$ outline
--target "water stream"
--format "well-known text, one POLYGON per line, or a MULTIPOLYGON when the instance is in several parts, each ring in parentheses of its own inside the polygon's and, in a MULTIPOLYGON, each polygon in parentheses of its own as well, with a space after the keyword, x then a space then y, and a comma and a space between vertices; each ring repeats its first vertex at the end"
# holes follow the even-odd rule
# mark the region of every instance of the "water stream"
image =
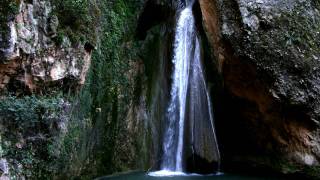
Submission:
POLYGON ((176 26, 174 45, 173 67, 172 84, 170 93, 171 97, 166 114, 167 126, 164 134, 163 147, 163 153, 160 174, 165 173, 174 174, 178 175, 185 171, 185 165, 186 161, 185 152, 186 142, 189 142, 188 147, 191 147, 191 154, 205 154, 201 148, 206 147, 211 149, 213 153, 209 157, 216 161, 220 161, 220 157, 214 127, 213 122, 213 118, 209 95, 206 84, 201 58, 201 49, 200 42, 195 24, 195 19, 192 10, 193 0, 187 0, 185 8, 179 13, 176 26), (207 129, 204 133, 198 132, 202 129, 207 129))

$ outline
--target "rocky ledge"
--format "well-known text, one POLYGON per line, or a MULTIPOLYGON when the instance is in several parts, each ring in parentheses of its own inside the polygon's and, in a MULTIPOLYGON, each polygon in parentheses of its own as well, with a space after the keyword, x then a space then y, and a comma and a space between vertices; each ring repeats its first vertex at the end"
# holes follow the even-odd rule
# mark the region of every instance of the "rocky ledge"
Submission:
POLYGON ((8 22, 5 30, 0 37, 0 91, 16 91, 21 88, 24 92, 40 92, 45 88, 56 87, 71 88, 69 86, 76 87, 84 83, 86 74, 89 67, 92 48, 81 43, 72 44, 68 37, 58 37, 57 32, 59 21, 52 11, 52 7, 50 1, 39 0, 27 1, 21 0, 18 5, 18 12, 12 19, 8 18, 8 22), (60 38, 60 42, 57 41, 60 38))

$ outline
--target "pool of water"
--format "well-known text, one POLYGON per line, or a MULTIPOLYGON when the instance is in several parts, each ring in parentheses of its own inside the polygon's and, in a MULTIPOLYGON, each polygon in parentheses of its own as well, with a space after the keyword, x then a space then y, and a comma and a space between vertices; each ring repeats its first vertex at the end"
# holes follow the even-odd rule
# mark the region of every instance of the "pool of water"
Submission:
POLYGON ((282 180, 283 178, 272 177, 268 176, 262 177, 246 175, 225 174, 221 173, 217 175, 206 175, 206 176, 194 174, 173 174, 170 176, 162 176, 156 173, 151 173, 149 176, 147 173, 141 172, 132 172, 130 173, 122 174, 103 177, 96 179, 99 180, 282 180))

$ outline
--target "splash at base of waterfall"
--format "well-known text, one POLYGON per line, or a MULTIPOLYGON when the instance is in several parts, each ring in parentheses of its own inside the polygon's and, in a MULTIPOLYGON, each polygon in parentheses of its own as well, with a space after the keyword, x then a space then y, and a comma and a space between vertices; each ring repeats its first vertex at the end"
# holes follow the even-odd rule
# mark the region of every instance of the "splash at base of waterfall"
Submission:
POLYGON ((159 171, 150 172, 146 175, 154 177, 165 177, 182 176, 219 176, 224 174, 220 172, 219 172, 212 174, 203 175, 195 173, 188 173, 173 171, 165 170, 161 170, 159 171))
POLYGON ((159 171, 149 172, 148 174, 149 176, 158 177, 174 176, 187 176, 187 174, 182 172, 173 171, 167 170, 161 170, 159 171))

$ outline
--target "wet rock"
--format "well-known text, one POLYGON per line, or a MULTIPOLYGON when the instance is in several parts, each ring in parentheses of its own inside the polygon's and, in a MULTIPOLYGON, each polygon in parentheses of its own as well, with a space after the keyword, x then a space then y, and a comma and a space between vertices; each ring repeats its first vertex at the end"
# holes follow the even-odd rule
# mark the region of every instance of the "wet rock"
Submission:
POLYGON ((209 161, 205 158, 201 158, 201 157, 195 154, 194 154, 187 158, 186 165, 186 171, 191 173, 206 174, 210 174, 214 173, 219 170, 219 164, 215 161, 209 161))
POLYGON ((290 1, 241 0, 235 1, 227 0, 208 1, 204 0, 200 2, 205 31, 213 49, 219 71, 223 79, 224 88, 218 101, 220 105, 216 105, 217 129, 226 161, 234 162, 235 159, 242 159, 238 162, 253 161, 255 165, 259 164, 274 168, 278 171, 284 171, 289 165, 292 171, 309 173, 304 168, 318 168, 320 143, 319 124, 320 93, 319 88, 320 81, 319 60, 319 49, 320 7, 319 2, 298 0, 290 1))

